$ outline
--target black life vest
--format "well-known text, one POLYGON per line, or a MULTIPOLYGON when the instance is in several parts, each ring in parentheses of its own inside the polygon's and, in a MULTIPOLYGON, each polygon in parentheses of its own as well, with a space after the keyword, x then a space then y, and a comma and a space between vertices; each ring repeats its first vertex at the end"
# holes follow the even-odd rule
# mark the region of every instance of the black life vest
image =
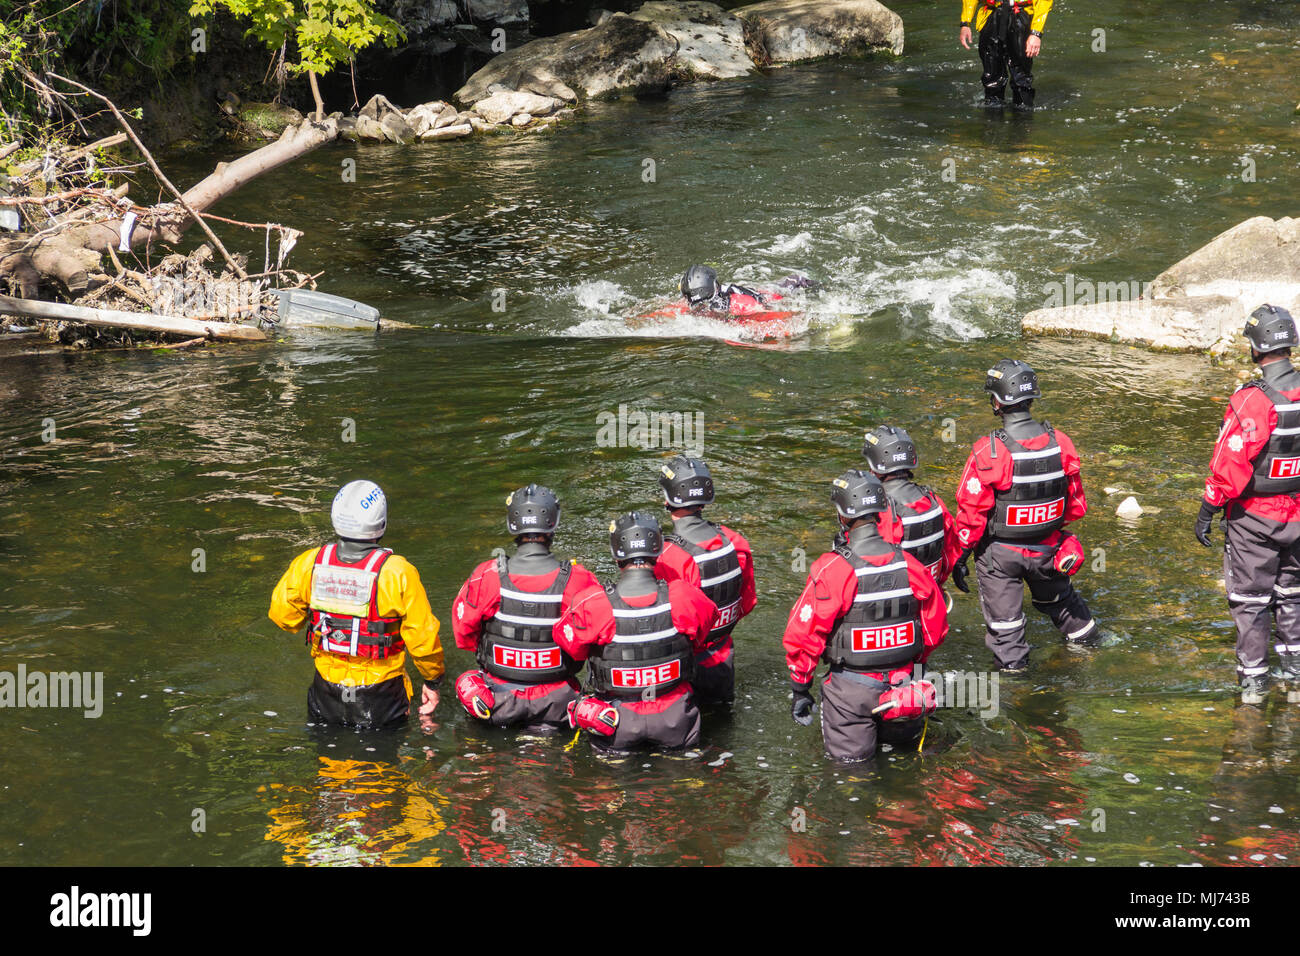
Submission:
POLYGON ((554 639, 553 628, 561 617, 563 594, 569 579, 572 565, 562 564, 553 582, 544 591, 532 592, 521 590, 509 576, 507 560, 503 554, 497 560, 500 600, 496 613, 484 622, 476 656, 482 669, 501 679, 524 684, 537 684, 564 680, 577 673, 581 665, 566 654, 554 639))
POLYGON ((1064 472, 1061 450, 1051 425, 1043 423, 1050 440, 1043 449, 1029 450, 1008 435, 1005 429, 999 429, 990 436, 990 457, 996 457, 996 444, 999 440, 1007 447, 1012 459, 1012 485, 1008 490, 995 490, 995 503, 986 533, 994 539, 1012 541, 1038 541, 1063 527, 1069 481, 1064 472))
POLYGON ((1263 391, 1273 405, 1277 415, 1277 423, 1269 437, 1268 442, 1255 459, 1252 479, 1243 493, 1243 497, 1293 494, 1300 491, 1300 401, 1288 399, 1279 389, 1264 381, 1254 381, 1242 386, 1258 388, 1263 391))
POLYGON ((632 608, 617 593, 615 584, 605 588, 615 617, 615 635, 611 642, 601 646, 589 659, 589 671, 593 690, 598 694, 628 699, 654 699, 693 677, 694 652, 689 639, 678 631, 673 622, 667 582, 659 581, 655 603, 645 608, 632 608))
POLYGON ((700 590, 717 606, 719 613, 717 624, 710 633, 710 644, 717 643, 730 634, 740 616, 740 600, 742 588, 742 569, 734 545, 722 529, 709 522, 724 542, 722 546, 713 550, 708 550, 678 534, 670 534, 665 537, 684 550, 696 563, 700 577, 700 590))
POLYGON ((943 511, 937 495, 932 489, 909 482, 893 488, 885 484, 887 494, 903 526, 902 548, 927 567, 933 577, 937 577, 944 551, 945 528, 943 511), (918 512, 911 506, 928 497, 932 506, 924 512, 918 512))
POLYGON ((895 546, 892 560, 882 566, 873 565, 857 555, 846 545, 834 550, 852 566, 857 577, 857 591, 852 608, 838 621, 827 642, 823 656, 830 664, 856 670, 896 667, 913 661, 924 651, 924 639, 920 615, 920 604, 911 587, 903 550, 895 546))
POLYGON ((393 552, 384 548, 375 548, 360 562, 348 563, 338 559, 336 545, 332 543, 319 549, 314 561, 309 606, 307 644, 335 656, 383 659, 400 653, 406 648, 400 636, 401 617, 381 617, 378 610, 378 580, 381 569, 393 552))

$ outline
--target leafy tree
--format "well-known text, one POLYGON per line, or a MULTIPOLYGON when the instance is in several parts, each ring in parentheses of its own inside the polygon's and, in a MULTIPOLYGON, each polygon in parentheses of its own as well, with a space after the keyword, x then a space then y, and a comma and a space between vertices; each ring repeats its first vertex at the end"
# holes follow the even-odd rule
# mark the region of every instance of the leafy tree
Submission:
POLYGON ((350 61, 357 53, 379 38, 392 47, 404 35, 401 27, 392 19, 376 11, 370 0, 193 0, 190 10, 191 16, 208 16, 218 7, 224 8, 237 17, 252 21, 247 33, 261 40, 271 49, 296 49, 297 63, 285 61, 289 73, 307 73, 316 107, 316 119, 323 119, 324 109, 316 77, 327 73, 337 64, 350 61))

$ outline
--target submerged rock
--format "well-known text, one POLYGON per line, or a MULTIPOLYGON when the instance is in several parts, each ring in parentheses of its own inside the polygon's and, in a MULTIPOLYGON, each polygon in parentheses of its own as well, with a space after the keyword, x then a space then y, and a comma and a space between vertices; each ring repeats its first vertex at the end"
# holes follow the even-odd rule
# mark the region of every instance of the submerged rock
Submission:
POLYGON ((771 63, 788 63, 843 54, 880 50, 899 55, 903 52, 904 30, 901 17, 876 0, 763 0, 757 3, 733 9, 732 13, 748 21, 756 34, 754 44, 756 55, 771 63))
POLYGON ((745 75, 756 68, 745 47, 743 20, 712 2, 666 2, 662 0, 650 0, 629 16, 633 18, 655 23, 678 42, 677 60, 680 67, 694 76, 717 78, 732 78, 745 75))
POLYGON ((1244 325, 1245 316, 1236 300, 1223 296, 1200 296, 1165 300, 1143 299, 1132 301, 1065 306, 1033 311, 1022 317, 1022 331, 1033 334, 1078 335, 1169 350, 1208 350, 1224 337, 1244 325))
POLYGON ((1139 518, 1145 513, 1144 510, 1135 497, 1130 495, 1124 499, 1118 507, 1116 513, 1118 517, 1131 520, 1139 518))

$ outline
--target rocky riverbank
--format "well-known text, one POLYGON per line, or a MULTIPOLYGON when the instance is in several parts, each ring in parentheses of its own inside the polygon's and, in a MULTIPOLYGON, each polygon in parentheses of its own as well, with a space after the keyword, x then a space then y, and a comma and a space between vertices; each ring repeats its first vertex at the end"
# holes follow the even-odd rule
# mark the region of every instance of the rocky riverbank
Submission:
POLYGON ((573 115, 585 100, 665 92, 686 82, 735 78, 759 69, 833 56, 885 52, 898 56, 904 47, 902 18, 875 0, 769 0, 728 11, 716 4, 694 0, 652 0, 630 13, 598 12, 594 26, 532 41, 502 52, 476 73, 448 100, 436 100, 404 110, 378 94, 353 118, 336 113, 342 137, 356 141, 404 143, 459 138, 478 132, 544 129, 573 115))
POLYGON ((1243 221, 1140 287, 1139 295, 1130 294, 1132 283, 1089 283, 1085 300, 1029 312, 1022 320, 1022 330, 1027 334, 1078 335, 1174 351, 1207 351, 1215 357, 1229 350, 1251 312, 1266 302, 1300 313, 1300 219, 1258 217, 1243 221))

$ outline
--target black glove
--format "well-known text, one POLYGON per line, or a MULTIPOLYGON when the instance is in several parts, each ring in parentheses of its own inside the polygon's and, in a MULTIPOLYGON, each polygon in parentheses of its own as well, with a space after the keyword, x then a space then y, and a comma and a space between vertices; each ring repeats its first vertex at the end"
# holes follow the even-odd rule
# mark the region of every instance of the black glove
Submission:
POLYGON ((955 564, 952 570, 952 576, 955 586, 964 593, 970 594, 970 590, 967 580, 969 573, 967 563, 970 553, 969 549, 962 552, 961 556, 955 564))
POLYGON ((810 692, 811 683, 803 685, 794 684, 792 691, 792 701, 791 714, 794 720, 800 725, 807 726, 812 723, 813 715, 814 699, 810 692))
POLYGON ((1194 527, 1194 533, 1197 540, 1205 547, 1211 547, 1212 543, 1210 538, 1211 524, 1214 517, 1221 509, 1202 501, 1194 527))

